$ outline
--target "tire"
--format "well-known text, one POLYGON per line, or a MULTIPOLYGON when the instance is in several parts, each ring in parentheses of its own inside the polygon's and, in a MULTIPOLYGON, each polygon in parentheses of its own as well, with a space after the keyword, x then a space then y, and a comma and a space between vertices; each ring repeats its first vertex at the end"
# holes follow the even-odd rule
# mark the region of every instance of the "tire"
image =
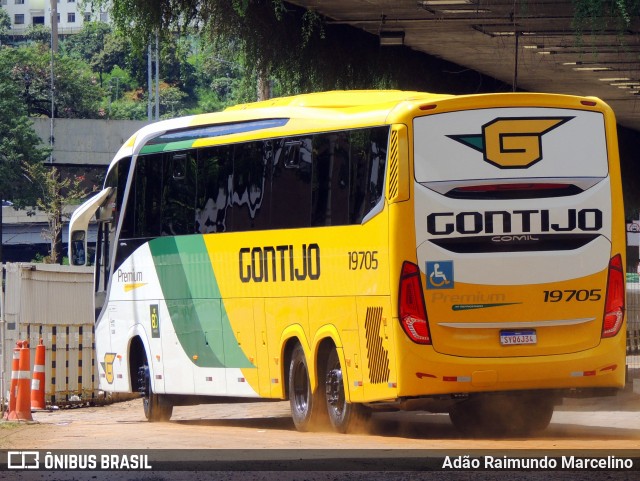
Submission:
POLYGON ((330 353, 327 360, 325 390, 325 399, 330 423, 334 430, 341 433, 353 432, 364 429, 370 416, 370 410, 360 404, 348 403, 346 399, 342 370, 337 352, 334 348, 330 353))
POLYGON ((475 437, 500 437, 529 435, 543 430, 549 425, 554 409, 554 398, 550 396, 530 394, 499 394, 483 395, 458 403, 450 410, 449 415, 452 422, 457 429, 464 434, 475 437))
POLYGON ((170 420, 173 410, 173 406, 165 401, 167 400, 162 396, 153 392, 151 384, 149 365, 145 363, 139 370, 139 389, 143 397, 143 408, 146 419, 151 422, 166 422, 170 420))
POLYGON ((322 397, 318 394, 323 390, 319 387, 315 393, 312 392, 307 361, 302 347, 298 344, 293 350, 289 370, 289 375, 288 379, 290 407, 293 421, 297 430, 303 432, 315 430, 323 426, 322 420, 326 415, 326 411, 323 413, 324 406, 322 397))

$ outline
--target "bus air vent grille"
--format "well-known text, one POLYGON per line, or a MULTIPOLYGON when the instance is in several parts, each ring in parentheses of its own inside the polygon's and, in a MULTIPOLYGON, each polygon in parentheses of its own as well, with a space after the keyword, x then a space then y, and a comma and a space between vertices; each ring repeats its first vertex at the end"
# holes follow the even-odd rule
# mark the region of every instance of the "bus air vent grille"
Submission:
POLYGON ((399 155, 398 132, 392 129, 391 133, 389 147, 389 179, 388 194, 389 200, 393 200, 398 196, 399 184, 399 155))
POLYGON ((383 307, 368 307, 365 320, 366 342, 368 362, 369 378, 372 384, 388 382, 390 373, 388 352, 383 345, 383 338, 381 334, 382 317, 383 307))

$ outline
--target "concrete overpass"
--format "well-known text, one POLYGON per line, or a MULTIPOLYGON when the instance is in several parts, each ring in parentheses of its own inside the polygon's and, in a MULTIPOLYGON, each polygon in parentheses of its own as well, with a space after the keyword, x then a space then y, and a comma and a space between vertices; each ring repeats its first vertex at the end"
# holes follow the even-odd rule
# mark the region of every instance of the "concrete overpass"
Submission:
MULTIPOLYGON (((102 120, 80 119, 54 119, 53 135, 54 139, 52 157, 55 165, 101 166, 105 172, 107 167, 120 147, 139 129, 150 122, 131 120, 102 120)), ((42 140, 43 145, 50 145, 51 127, 51 120, 47 118, 33 118, 33 122, 35 131, 42 140)))
POLYGON ((524 90, 594 96, 600 97, 614 109, 620 125, 640 131, 640 18, 632 17, 630 26, 618 31, 611 19, 601 19, 609 24, 594 34, 586 33, 580 42, 572 27, 574 13, 573 0, 544 0, 528 1, 506 0, 287 0, 293 4, 314 10, 327 18, 329 23, 347 24, 379 36, 383 45, 401 45, 432 55, 485 74, 524 90))

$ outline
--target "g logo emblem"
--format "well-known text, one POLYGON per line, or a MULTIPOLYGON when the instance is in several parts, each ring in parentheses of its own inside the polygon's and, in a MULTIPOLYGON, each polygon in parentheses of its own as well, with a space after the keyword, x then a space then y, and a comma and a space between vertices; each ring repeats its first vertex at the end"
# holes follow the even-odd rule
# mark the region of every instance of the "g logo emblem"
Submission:
POLYGON ((110 384, 112 384, 114 380, 113 364, 116 357, 116 353, 106 353, 104 357, 104 362, 101 363, 102 367, 105 372, 106 381, 110 384))
POLYGON ((505 169, 514 168, 527 168, 542 160, 542 136, 573 118, 567 117, 539 118, 497 118, 482 126, 482 135, 455 135, 447 136, 482 153, 485 161, 499 168, 505 169))

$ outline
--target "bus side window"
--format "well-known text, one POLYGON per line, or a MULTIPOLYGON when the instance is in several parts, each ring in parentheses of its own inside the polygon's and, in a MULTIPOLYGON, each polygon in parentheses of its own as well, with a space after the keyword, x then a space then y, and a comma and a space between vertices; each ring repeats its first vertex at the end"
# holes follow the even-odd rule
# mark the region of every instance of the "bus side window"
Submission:
POLYGON ((233 155, 233 189, 231 195, 233 226, 233 231, 244 231, 271 228, 269 207, 270 203, 269 194, 270 190, 268 180, 272 155, 272 141, 255 141, 244 144, 238 144, 234 146, 233 155))
POLYGON ((204 234, 218 232, 227 232, 234 229, 231 223, 229 186, 232 178, 233 168, 231 156, 232 148, 228 146, 218 146, 198 150, 198 170, 195 212, 196 233, 204 234))
POLYGON ((306 136, 289 139, 280 139, 276 147, 273 158, 273 164, 271 180, 271 204, 270 208, 271 218, 270 228, 279 229, 307 227, 311 226, 311 217, 313 137, 306 136))
POLYGON ((162 194, 162 228, 161 235, 183 235, 194 234, 196 227, 196 216, 195 211, 197 176, 196 158, 190 151, 185 152, 166 154, 163 158, 163 172, 164 176, 162 194))
POLYGON ((129 230, 129 238, 141 239, 158 237, 161 232, 161 221, 162 217, 161 204, 164 178, 162 174, 163 166, 161 159, 162 154, 155 154, 146 156, 139 156, 136 162, 133 182, 127 203, 125 224, 131 226, 129 230))
POLYGON ((348 131, 329 134, 322 134, 314 136, 313 156, 312 207, 312 226, 344 225, 348 224, 349 190, 349 160, 350 152, 348 131))
POLYGON ((388 126, 371 129, 364 129, 351 132, 351 164, 350 217, 350 222, 354 224, 360 223, 374 206, 382 199, 383 192, 389 130, 388 126))

